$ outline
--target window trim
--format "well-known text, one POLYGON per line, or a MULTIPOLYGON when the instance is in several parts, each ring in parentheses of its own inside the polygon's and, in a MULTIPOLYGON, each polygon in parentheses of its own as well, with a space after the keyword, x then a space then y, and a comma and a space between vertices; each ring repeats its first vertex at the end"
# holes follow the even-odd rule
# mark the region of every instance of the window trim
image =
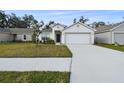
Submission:
POLYGON ((23 35, 23 39, 26 40, 27 38, 27 36, 25 35, 23 35))

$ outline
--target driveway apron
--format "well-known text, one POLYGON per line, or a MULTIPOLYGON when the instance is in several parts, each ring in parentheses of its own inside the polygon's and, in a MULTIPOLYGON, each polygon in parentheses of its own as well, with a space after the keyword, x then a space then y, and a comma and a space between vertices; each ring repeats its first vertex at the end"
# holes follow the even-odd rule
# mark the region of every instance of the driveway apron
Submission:
POLYGON ((68 45, 73 54, 71 70, 71 75, 70 82, 73 83, 99 83, 101 82, 105 83, 109 83, 114 82, 112 83, 120 82, 124 82, 124 53, 114 50, 101 47, 93 45, 68 45))

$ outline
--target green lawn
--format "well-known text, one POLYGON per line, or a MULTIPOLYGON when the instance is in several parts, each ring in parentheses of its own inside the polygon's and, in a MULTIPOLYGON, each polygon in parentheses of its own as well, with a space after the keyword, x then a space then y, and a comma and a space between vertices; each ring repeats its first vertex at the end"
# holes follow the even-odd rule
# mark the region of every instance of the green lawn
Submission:
POLYGON ((122 46, 117 46, 110 44, 98 44, 96 45, 100 46, 112 49, 124 52, 124 44, 123 46, 121 45, 122 46))
POLYGON ((62 45, 46 44, 40 44, 37 46, 36 44, 30 43, 7 43, 5 44, 0 44, 0 57, 71 57, 72 55, 72 54, 68 48, 66 47, 68 46, 62 45))
POLYGON ((0 83, 67 83, 69 82, 70 74, 69 72, 37 72, 33 71, 35 72, 0 72, 0 83))

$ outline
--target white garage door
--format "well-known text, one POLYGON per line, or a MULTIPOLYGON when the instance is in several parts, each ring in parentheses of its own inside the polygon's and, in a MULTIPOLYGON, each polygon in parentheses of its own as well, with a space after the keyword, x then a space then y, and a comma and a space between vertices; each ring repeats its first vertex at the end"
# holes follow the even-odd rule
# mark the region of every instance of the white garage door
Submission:
POLYGON ((116 42, 120 44, 124 44, 124 33, 115 33, 114 36, 114 42, 116 42))
POLYGON ((66 34, 66 39, 65 37, 66 44, 90 44, 90 34, 89 33, 85 34, 84 33, 80 34, 82 33, 77 34, 79 33, 76 33, 72 34, 66 34))

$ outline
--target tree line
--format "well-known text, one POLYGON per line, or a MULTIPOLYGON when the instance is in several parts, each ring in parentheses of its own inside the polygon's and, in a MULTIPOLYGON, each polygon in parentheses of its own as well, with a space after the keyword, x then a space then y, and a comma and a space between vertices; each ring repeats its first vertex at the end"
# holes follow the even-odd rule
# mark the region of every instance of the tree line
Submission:
POLYGON ((36 24, 39 22, 32 16, 34 15, 29 15, 25 14, 24 16, 20 17, 19 17, 15 14, 13 13, 9 14, 5 14, 5 12, 4 11, 0 11, 0 27, 3 28, 8 28, 6 27, 11 28, 30 28, 32 24, 36 24))
MULTIPOLYGON (((42 20, 39 24, 38 22, 34 17, 33 15, 29 15, 25 14, 24 16, 20 17, 13 13, 9 14, 7 14, 3 11, 0 10, 0 27, 3 28, 8 28, 6 27, 11 28, 30 28, 34 25, 42 24, 43 27, 44 23, 42 20)), ((82 15, 79 19, 78 21, 75 17, 73 20, 73 23, 80 22, 85 23, 90 20, 88 19, 83 16, 82 15)), ((93 22, 92 25, 96 27, 98 27, 102 25, 106 25, 105 22, 101 21, 99 22, 93 22)), ((56 23, 54 21, 50 21, 46 26, 45 24, 45 28, 49 28, 49 25, 56 23)))

